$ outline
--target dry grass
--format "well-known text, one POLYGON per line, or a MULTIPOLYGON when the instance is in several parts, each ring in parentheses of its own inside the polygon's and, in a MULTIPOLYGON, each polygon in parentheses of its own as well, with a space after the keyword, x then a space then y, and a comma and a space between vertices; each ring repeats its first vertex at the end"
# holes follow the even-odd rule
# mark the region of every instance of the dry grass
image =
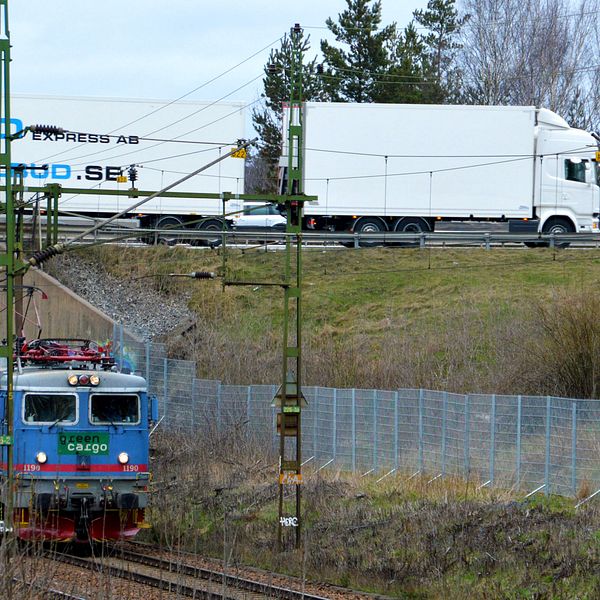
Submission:
POLYGON ((223 432, 223 451, 214 437, 203 438, 162 436, 155 466, 157 477, 153 514, 155 538, 220 558, 225 557, 230 566, 241 563, 404 598, 595 598, 600 591, 600 581, 596 574, 600 565, 600 510, 593 502, 576 512, 572 500, 538 495, 528 500, 515 491, 480 488, 480 482, 456 478, 434 479, 430 476, 393 475, 377 483, 376 478, 352 476, 339 472, 306 473, 303 489, 304 551, 275 552, 277 509, 276 465, 262 455, 264 448, 247 442, 239 433, 223 432), (165 475, 173 485, 163 485, 165 475), (171 458, 179 449, 178 459, 171 458))

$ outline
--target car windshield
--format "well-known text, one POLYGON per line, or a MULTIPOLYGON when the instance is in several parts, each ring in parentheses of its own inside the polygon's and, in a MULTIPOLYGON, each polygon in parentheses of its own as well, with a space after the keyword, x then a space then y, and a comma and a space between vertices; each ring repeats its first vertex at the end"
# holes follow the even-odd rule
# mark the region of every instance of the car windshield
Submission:
POLYGON ((29 423, 74 423, 76 419, 77 396, 73 394, 35 394, 27 393, 24 399, 24 420, 29 423))
POLYGON ((139 397, 134 394, 92 394, 90 400, 90 422, 93 424, 134 424, 139 423, 140 419, 139 402, 139 397))
POLYGON ((252 205, 250 206, 246 206, 244 210, 244 215, 266 215, 271 214, 269 210, 270 209, 269 205, 252 205))

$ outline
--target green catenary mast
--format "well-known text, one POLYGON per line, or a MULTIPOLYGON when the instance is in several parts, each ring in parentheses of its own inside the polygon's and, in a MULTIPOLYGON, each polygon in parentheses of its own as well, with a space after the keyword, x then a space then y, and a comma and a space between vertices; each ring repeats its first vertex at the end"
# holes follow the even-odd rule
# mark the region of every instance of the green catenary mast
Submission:
POLYGON ((16 225, 14 201, 12 190, 11 173, 10 102, 9 70, 10 66, 10 39, 8 25, 8 0, 0 0, 0 59, 1 65, 0 86, 0 121, 3 125, 3 134, 0 140, 0 167, 3 171, 5 179, 5 195, 3 205, 6 221, 6 237, 4 245, 0 250, 0 268, 4 273, 6 293, 5 328, 5 338, 0 344, 0 359, 5 363, 6 383, 5 413, 2 417, 1 444, 3 461, 7 474, 2 501, 3 512, 2 519, 5 523, 5 530, 10 533, 13 529, 12 493, 13 483, 13 449, 12 445, 13 413, 13 361, 14 337, 14 293, 17 264, 15 250, 15 229, 16 225))
POLYGON ((301 296, 302 274, 302 218, 304 205, 302 167, 302 61, 301 40, 302 30, 297 23, 291 30, 292 52, 290 79, 291 86, 289 106, 287 187, 284 198, 287 214, 286 259, 284 293, 284 320, 282 384, 276 396, 275 404, 282 409, 278 417, 280 439, 278 548, 283 549, 283 529, 292 528, 295 532, 295 546, 300 548, 302 523, 301 508, 302 459, 301 448, 301 409, 305 402, 302 392, 301 329, 302 315, 301 296), (291 507, 284 497, 285 485, 295 487, 295 498, 291 507))

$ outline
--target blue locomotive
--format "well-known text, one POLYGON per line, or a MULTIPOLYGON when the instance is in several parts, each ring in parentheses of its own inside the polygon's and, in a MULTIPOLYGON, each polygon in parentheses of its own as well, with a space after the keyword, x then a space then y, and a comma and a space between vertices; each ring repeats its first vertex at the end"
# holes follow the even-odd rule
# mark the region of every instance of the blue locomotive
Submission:
MULTIPOLYGON (((146 382, 142 377, 117 371, 107 350, 88 340, 43 339, 24 344, 17 359, 13 381, 13 526, 18 537, 25 540, 95 542, 131 538, 146 524, 144 514, 147 505, 150 479, 149 466, 149 426, 157 417, 156 399, 149 399, 146 382)), ((3 446, 0 461, 0 512, 7 508, 7 448, 3 446)), ((5 375, 0 382, 0 415, 6 415, 7 389, 5 375)), ((8 430, 6 419, 0 434, 6 434, 8 430)))

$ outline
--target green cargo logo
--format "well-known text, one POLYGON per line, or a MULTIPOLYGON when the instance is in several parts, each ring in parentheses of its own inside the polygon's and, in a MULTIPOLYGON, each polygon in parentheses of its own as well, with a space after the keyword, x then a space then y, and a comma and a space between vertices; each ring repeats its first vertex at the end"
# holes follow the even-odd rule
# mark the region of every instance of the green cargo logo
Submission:
POLYGON ((58 455, 108 455, 109 441, 109 433, 98 433, 72 432, 59 434, 58 439, 58 455))

